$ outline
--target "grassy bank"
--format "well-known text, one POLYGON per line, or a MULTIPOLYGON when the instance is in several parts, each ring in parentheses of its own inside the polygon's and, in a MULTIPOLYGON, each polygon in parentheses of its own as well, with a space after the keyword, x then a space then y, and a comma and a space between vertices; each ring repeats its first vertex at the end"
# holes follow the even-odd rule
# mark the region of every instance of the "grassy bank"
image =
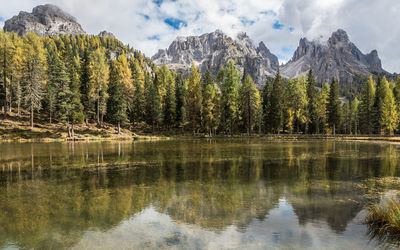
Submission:
MULTIPOLYGON (((79 141, 102 140, 163 140, 176 137, 193 137, 191 130, 183 134, 181 129, 177 129, 168 131, 162 131, 152 134, 149 133, 148 128, 135 128, 135 132, 122 128, 120 134, 117 133, 117 128, 111 124, 105 123, 100 127, 93 123, 76 125, 74 126, 75 138, 68 138, 68 127, 60 123, 55 123, 49 124, 46 116, 35 118, 35 124, 33 128, 30 127, 29 118, 29 113, 22 111, 21 114, 9 113, 6 119, 0 118, 0 141, 58 141, 75 140, 79 141)), ((228 135, 220 134, 212 138, 258 138, 269 141, 295 141, 306 140, 351 141, 366 141, 389 142, 400 142, 400 136, 368 135, 334 135, 315 134, 311 135, 307 134, 255 134, 251 135, 243 134, 228 135)), ((208 134, 199 134, 194 137, 208 137, 208 134)))

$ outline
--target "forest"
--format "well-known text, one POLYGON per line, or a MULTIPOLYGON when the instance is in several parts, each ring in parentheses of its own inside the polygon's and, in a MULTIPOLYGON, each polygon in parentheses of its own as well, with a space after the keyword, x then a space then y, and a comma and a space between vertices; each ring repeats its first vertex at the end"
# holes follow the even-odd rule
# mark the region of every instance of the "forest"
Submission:
POLYGON ((349 97, 340 97, 346 83, 339 83, 335 78, 329 83, 316 83, 310 68, 308 75, 293 79, 284 79, 280 74, 279 70, 273 78, 268 78, 264 86, 256 86, 251 77, 246 71, 240 72, 234 62, 238 60, 233 58, 214 77, 209 70, 202 75, 193 63, 189 74, 182 74, 168 69, 166 65, 158 66, 140 52, 124 45, 116 39, 89 35, 39 37, 33 32, 21 38, 14 33, 0 32, 0 95, 1 119, 6 119, 10 112, 19 114, 23 111, 30 113, 30 126, 34 128, 37 116, 46 117, 46 123, 62 123, 69 135, 74 138, 74 125, 94 123, 101 128, 105 123, 114 125, 117 133, 121 133, 121 128, 144 133, 158 133, 164 131, 173 131, 177 133, 198 135, 271 134, 289 133, 308 134, 391 134, 400 133, 400 78, 396 81, 387 79, 383 76, 371 76, 364 83, 360 93, 354 93, 349 97))

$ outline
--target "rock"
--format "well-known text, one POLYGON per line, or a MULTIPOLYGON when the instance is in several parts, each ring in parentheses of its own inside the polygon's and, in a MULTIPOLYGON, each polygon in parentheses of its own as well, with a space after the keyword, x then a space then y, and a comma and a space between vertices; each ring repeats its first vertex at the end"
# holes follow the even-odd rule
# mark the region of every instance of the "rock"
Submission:
POLYGON ((170 45, 168 49, 158 51, 151 59, 158 65, 165 64, 171 69, 187 73, 190 68, 193 61, 199 68, 201 73, 205 73, 209 69, 214 76, 218 73, 219 69, 224 66, 229 60, 233 60, 237 63, 238 67, 241 72, 245 69, 252 77, 258 85, 262 85, 266 82, 266 77, 274 75, 279 65, 278 58, 269 51, 265 44, 261 42, 258 47, 255 47, 249 37, 244 33, 239 33, 235 39, 228 36, 218 29, 214 32, 204 34, 199 36, 177 37, 170 45))
POLYGON ((310 41, 305 38, 300 39, 299 45, 291 60, 281 68, 281 74, 285 77, 292 78, 307 74, 311 66, 313 73, 317 81, 322 82, 330 82, 332 77, 344 82, 352 82, 355 75, 362 75, 369 76, 372 72, 381 73, 388 73, 382 69, 381 62, 375 49, 369 54, 365 55, 351 42, 347 34, 344 30, 340 29, 333 33, 326 43, 315 41, 310 41))
POLYGON ((85 32, 75 18, 69 14, 65 12, 58 7, 50 4, 40 5, 32 9, 32 13, 29 13, 22 11, 18 14, 20 15, 15 16, 10 19, 5 21, 4 30, 10 32, 15 32, 21 36, 25 35, 30 32, 35 32, 40 36, 44 36, 66 34, 74 35, 77 34, 85 34, 85 32))
POLYGON ((109 32, 108 32, 104 30, 104 31, 101 32, 97 35, 100 37, 112 38, 116 38, 113 33, 109 32))

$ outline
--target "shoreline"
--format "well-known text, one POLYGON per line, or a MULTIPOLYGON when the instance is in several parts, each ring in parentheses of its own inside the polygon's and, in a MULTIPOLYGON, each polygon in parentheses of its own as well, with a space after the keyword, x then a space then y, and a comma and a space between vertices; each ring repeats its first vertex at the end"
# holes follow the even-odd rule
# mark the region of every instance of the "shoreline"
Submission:
MULTIPOLYGON (((253 139, 261 139, 267 141, 277 142, 282 141, 282 142, 297 141, 328 141, 353 142, 400 143, 400 136, 370 135, 338 135, 314 134, 307 135, 303 134, 260 134, 249 135, 245 134, 227 135, 222 134, 210 137, 210 136, 203 134, 195 135, 195 136, 187 134, 166 135, 158 134, 144 134, 138 135, 132 132, 121 134, 123 135, 113 134, 107 134, 104 136, 77 136, 74 138, 69 138, 64 136, 54 137, 33 137, 33 132, 31 133, 32 138, 18 138, 18 135, 12 134, 1 134, 0 143, 9 142, 84 142, 107 141, 158 141, 176 139, 253 139)), ((58 135, 55 132, 54 135, 58 135)))

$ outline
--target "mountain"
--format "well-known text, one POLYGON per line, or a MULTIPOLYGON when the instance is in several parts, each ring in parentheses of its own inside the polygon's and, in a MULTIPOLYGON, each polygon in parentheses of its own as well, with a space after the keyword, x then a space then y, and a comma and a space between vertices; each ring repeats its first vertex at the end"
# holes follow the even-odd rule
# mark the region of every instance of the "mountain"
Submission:
POLYGON ((114 34, 105 30, 103 31, 102 31, 97 35, 100 37, 112 38, 116 38, 114 34))
POLYGON ((228 36, 219 30, 214 32, 204 34, 199 36, 177 37, 170 45, 168 49, 160 50, 151 58, 153 62, 159 65, 165 64, 170 68, 179 71, 187 72, 193 62, 200 68, 200 72, 204 73, 208 68, 214 75, 230 60, 234 60, 237 64, 240 71, 245 70, 252 76, 256 83, 260 85, 264 84, 267 76, 272 76, 276 71, 279 66, 278 58, 270 52, 262 41, 256 48, 249 37, 244 33, 239 33, 235 39, 228 36))
POLYGON ((21 36, 22 36, 30 32, 34 32, 41 36, 68 34, 74 35, 77 34, 84 34, 85 32, 75 18, 69 14, 65 12, 58 7, 50 4, 40 5, 32 9, 32 13, 22 11, 17 15, 6 21, 5 20, 4 29, 5 31, 14 32, 21 36))
POLYGON ((344 30, 340 29, 333 33, 326 43, 315 41, 310 41, 305 38, 300 39, 299 45, 291 60, 281 68, 281 73, 284 77, 291 78, 306 74, 311 66, 314 75, 319 82, 329 82, 333 76, 343 82, 352 82, 355 75, 360 75, 367 76, 373 73, 388 73, 382 69, 381 61, 376 50, 372 50, 369 54, 363 54, 350 40, 347 34, 344 30))

